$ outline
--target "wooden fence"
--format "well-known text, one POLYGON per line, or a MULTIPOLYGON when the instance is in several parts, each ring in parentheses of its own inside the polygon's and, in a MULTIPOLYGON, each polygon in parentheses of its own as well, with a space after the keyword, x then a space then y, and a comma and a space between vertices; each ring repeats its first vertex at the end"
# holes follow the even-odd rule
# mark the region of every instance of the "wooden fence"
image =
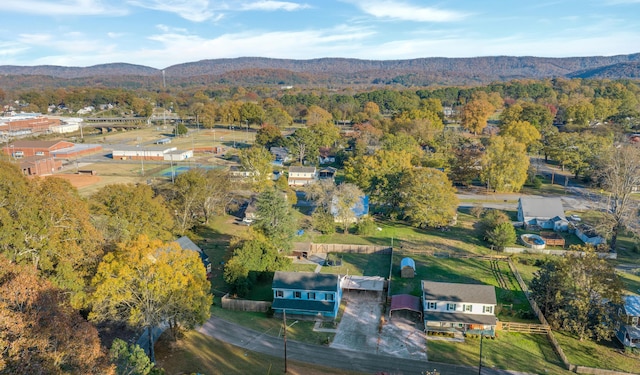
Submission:
POLYGON ((262 312, 268 311, 271 307, 271 302, 263 301, 253 301, 249 300, 239 299, 230 298, 228 294, 227 294, 221 298, 221 304, 222 308, 234 311, 262 312))
MULTIPOLYGON (((507 261, 511 271, 513 273, 521 288, 525 294, 529 302, 532 309, 543 326, 549 327, 548 321, 546 319, 535 301, 530 295, 530 291, 519 273, 512 260, 508 257, 507 261)), ((558 355, 567 369, 571 371, 574 370, 576 366, 571 364, 563 351, 550 328, 546 332, 548 338, 552 345, 555 351, 558 355)))
POLYGON ((579 374, 583 374, 604 375, 635 375, 632 373, 622 372, 618 371, 610 370, 580 366, 575 366, 574 371, 579 374))
POLYGON ((391 247, 387 246, 363 245, 337 244, 324 244, 311 243, 309 246, 309 253, 328 253, 332 252, 341 253, 347 253, 370 254, 376 253, 377 254, 391 254, 391 247))
POLYGON ((501 322, 501 328, 503 331, 523 333, 534 334, 548 334, 551 328, 547 325, 541 324, 515 323, 517 322, 501 322))

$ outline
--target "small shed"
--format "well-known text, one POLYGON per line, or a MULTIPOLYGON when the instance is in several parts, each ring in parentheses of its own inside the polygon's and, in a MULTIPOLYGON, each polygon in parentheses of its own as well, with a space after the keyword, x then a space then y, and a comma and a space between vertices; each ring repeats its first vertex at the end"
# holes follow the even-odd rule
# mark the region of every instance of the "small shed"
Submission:
POLYGON ((401 277, 404 278, 414 278, 416 269, 415 262, 412 258, 408 257, 406 257, 401 260, 400 269, 401 277))
POLYGON ((422 319, 423 311, 420 305, 420 298, 418 297, 406 294, 400 294, 398 295, 393 295, 391 298, 391 304, 389 316, 391 320, 393 312, 402 310, 414 312, 418 314, 421 320, 422 319))

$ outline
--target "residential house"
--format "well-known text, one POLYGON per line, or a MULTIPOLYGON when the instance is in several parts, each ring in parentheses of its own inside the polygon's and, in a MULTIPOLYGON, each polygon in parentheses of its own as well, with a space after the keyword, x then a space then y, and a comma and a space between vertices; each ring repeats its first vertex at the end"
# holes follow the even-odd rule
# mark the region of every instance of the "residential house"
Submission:
POLYGON ((316 167, 312 166, 311 167, 301 166, 290 166, 288 174, 288 186, 304 186, 315 182, 318 178, 316 167))
POLYGON ((575 235, 579 238, 586 244, 590 245, 597 246, 606 242, 604 238, 598 234, 594 228, 586 224, 581 223, 576 225, 574 231, 575 235))
POLYGON ((497 300, 494 286, 484 285, 428 281, 422 280, 422 298, 424 314, 425 331, 442 331, 458 333, 473 332, 493 335, 497 323, 496 312, 497 300))
POLYGON ((211 274, 211 269, 212 271, 211 264, 209 258, 203 250, 193 242, 188 236, 183 236, 175 241, 183 250, 189 250, 196 251, 199 255, 201 259, 206 270, 207 278, 210 278, 211 274))
POLYGON ((274 146, 269 149, 270 153, 274 156, 274 160, 280 164, 290 161, 291 159, 289 151, 286 147, 276 147, 274 146))
POLYGON ((333 167, 327 167, 320 169, 318 178, 320 179, 329 179, 334 180, 337 169, 333 167))
POLYGON ((640 349, 640 296, 634 295, 623 296, 624 306, 619 309, 618 316, 618 321, 616 329, 616 336, 621 343, 626 347, 636 348, 640 349))
POLYGON ((309 272, 285 272, 277 271, 275 273, 272 285, 274 300, 273 298, 272 308, 276 314, 282 314, 285 310, 287 314, 309 316, 335 319, 337 316, 342 296, 342 290, 340 284, 340 276, 333 274, 325 274, 309 272))
POLYGON ((539 198, 521 197, 518 202, 517 215, 518 221, 522 222, 525 228, 529 226, 536 226, 542 229, 551 229, 555 231, 567 231, 569 223, 565 215, 563 206, 560 198, 539 198))
POLYGON ((331 154, 331 149, 328 147, 320 147, 319 150, 319 157, 318 155, 319 160, 319 164, 324 165, 322 164, 327 164, 334 163, 335 161, 335 156, 331 154))

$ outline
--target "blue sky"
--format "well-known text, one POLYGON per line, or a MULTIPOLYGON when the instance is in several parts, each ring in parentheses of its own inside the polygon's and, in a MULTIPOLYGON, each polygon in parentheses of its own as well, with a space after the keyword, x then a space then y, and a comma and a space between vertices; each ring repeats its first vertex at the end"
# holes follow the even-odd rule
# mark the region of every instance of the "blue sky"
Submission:
POLYGON ((2 0, 0 6, 3 16, 0 25, 0 65, 41 65, 88 66, 105 63, 124 62, 162 68, 175 64, 206 59, 252 56, 300 59, 339 57, 386 60, 425 57, 466 57, 499 55, 556 57, 624 54, 640 52, 640 0, 468 0, 446 1, 411 0, 148 0, 2 0))

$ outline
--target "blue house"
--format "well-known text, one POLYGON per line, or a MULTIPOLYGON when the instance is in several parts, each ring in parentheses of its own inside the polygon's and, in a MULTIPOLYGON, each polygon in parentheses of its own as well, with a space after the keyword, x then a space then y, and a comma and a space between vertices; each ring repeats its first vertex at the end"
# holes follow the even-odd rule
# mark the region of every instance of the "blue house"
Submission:
POLYGON ((342 290, 340 284, 340 276, 332 274, 325 274, 306 272, 285 272, 277 271, 274 276, 272 286, 274 299, 273 300, 272 307, 276 314, 282 314, 285 309, 288 314, 299 315, 303 315, 335 319, 337 317, 342 295, 342 290))

